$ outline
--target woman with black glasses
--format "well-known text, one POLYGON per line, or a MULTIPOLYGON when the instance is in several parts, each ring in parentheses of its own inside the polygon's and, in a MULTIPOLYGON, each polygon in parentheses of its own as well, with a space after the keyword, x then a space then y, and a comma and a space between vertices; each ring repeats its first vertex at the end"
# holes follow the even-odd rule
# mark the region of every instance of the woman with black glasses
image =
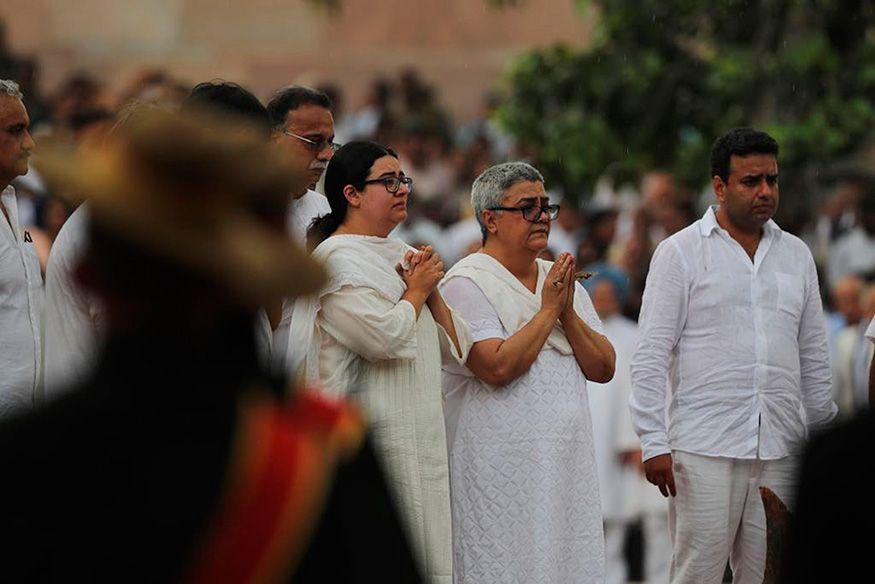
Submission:
POLYGON ((447 301, 469 324, 473 343, 465 367, 445 367, 443 383, 450 455, 455 584, 503 582, 604 582, 604 539, 586 380, 605 382, 613 376, 615 355, 585 290, 578 284, 571 255, 564 253, 551 263, 536 258, 547 246, 551 222, 558 214, 559 206, 549 203, 541 174, 527 163, 513 162, 491 167, 473 182, 472 201, 483 235, 483 249, 459 261, 447 274, 440 288, 447 301))
POLYGON ((435 288, 444 274, 442 260, 429 248, 417 250, 387 235, 405 218, 413 181, 405 175, 394 151, 372 142, 350 142, 336 151, 326 170, 325 189, 332 213, 315 221, 307 233, 314 257, 327 265, 330 281, 317 297, 297 301, 291 324, 290 353, 303 360, 298 370, 331 393, 351 394, 359 400, 371 425, 376 445, 407 526, 412 546, 418 554, 427 581, 452 584, 452 558, 448 466, 441 393, 441 360, 464 363, 469 345, 467 325, 451 312, 435 288))

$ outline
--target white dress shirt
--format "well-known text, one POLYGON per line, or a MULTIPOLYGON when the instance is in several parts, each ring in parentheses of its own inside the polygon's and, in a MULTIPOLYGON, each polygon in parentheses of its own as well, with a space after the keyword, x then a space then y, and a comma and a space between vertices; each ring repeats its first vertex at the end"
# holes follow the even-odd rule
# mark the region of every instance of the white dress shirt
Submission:
POLYGON ((783 231, 771 220, 767 223, 753 261, 734 239, 718 223, 712 206, 699 221, 662 242, 654 253, 647 279, 640 320, 639 342, 632 364, 633 393, 630 400, 633 423, 642 443, 645 460, 675 450, 710 456, 771 460, 788 456, 806 436, 806 428, 827 424, 838 411, 831 398, 830 366, 822 307, 814 261, 808 248, 800 239, 783 231), (672 392, 667 430, 664 415, 667 375, 672 392))
POLYGON ((287 220, 287 224, 289 231, 292 235, 295 242, 305 246, 306 244, 306 234, 307 230, 314 219, 328 214, 332 211, 326 197, 322 194, 312 190, 308 190, 303 196, 297 199, 293 199, 290 206, 287 220))
POLYGON ((865 336, 873 343, 875 343, 875 317, 870 322, 868 328, 866 329, 865 336))
MULTIPOLYGON (((287 350, 289 342, 289 330, 293 308, 293 302, 283 301, 281 320, 276 329, 272 328, 268 315, 263 309, 257 313, 255 329, 256 343, 262 363, 272 374, 282 374, 289 371, 287 350)), ((305 248, 307 230, 314 219, 330 213, 331 209, 326 197, 316 191, 308 190, 301 198, 291 200, 287 221, 287 228, 294 241, 305 248)))
POLYGON ((104 314, 95 297, 87 292, 77 280, 75 273, 77 266, 87 249, 89 216, 88 205, 84 203, 72 213, 59 232, 51 248, 46 273, 46 290, 44 348, 44 372, 46 397, 50 399, 82 383, 93 369, 98 349, 98 328, 104 314))
POLYGON ((39 372, 41 360, 40 332, 43 297, 43 285, 40 268, 34 245, 29 235, 20 226, 14 187, 8 186, 0 194, 0 202, 7 212, 9 221, 0 210, 0 420, 12 413, 32 407, 37 396, 40 384, 39 372))

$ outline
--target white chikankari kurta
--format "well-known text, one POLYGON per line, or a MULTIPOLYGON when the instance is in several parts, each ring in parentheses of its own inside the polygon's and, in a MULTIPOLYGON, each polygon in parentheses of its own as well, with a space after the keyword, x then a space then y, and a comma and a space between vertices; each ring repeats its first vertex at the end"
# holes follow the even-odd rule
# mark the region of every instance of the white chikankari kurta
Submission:
MULTIPOLYGON (((521 583, 591 583, 604 581, 604 537, 586 381, 562 329, 557 324, 529 371, 500 389, 478 380, 468 369, 445 364, 443 377, 450 455, 455 584, 521 583)), ((447 302, 469 323, 473 341, 510 337, 526 325, 540 308, 541 290, 551 263, 540 261, 536 293, 530 292, 494 258, 480 252, 462 259, 448 273, 441 287, 447 302)), ((584 289, 577 285, 574 308, 589 326, 601 332, 601 324, 584 289)))
POLYGON ((452 549, 448 467, 441 395, 441 360, 464 363, 470 343, 466 325, 454 314, 454 326, 463 351, 458 355, 445 331, 434 320, 427 306, 423 307, 417 320, 413 306, 400 298, 406 287, 394 268, 412 248, 397 240, 367 236, 333 235, 314 250, 314 257, 327 265, 330 281, 317 298, 303 298, 296 303, 291 326, 290 355, 302 355, 301 346, 308 349, 301 367, 307 378, 317 378, 326 391, 350 394, 362 405, 413 545, 429 582, 452 583, 452 549))

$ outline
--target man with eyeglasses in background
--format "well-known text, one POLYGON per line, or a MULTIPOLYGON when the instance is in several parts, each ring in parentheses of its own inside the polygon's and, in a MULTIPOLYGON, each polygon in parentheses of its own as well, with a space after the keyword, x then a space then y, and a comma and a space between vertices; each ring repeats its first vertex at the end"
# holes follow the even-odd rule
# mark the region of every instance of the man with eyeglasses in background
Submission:
POLYGON ((267 108, 272 128, 272 141, 293 163, 298 171, 310 177, 310 187, 300 192, 293 193, 289 211, 288 226, 295 240, 303 245, 306 238, 306 231, 313 219, 331 212, 327 199, 314 189, 338 145, 334 143, 334 120, 331 112, 332 104, 329 96, 317 90, 296 85, 278 91, 269 102, 267 108))

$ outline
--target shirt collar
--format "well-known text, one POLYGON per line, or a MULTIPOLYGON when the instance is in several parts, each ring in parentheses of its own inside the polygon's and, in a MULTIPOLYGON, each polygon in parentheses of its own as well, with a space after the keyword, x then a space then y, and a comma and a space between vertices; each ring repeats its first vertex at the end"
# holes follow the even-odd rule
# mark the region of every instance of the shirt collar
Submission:
POLYGON ((720 227, 716 219, 715 211, 717 207, 716 205, 709 206, 699 223, 700 230, 702 237, 708 237, 716 229, 720 227))
MULTIPOLYGON (((700 232, 703 237, 708 237, 716 229, 721 228, 716 218, 717 205, 710 205, 703 216, 699 223, 700 232)), ((776 235, 782 231, 772 218, 763 226, 764 234, 772 235, 776 235)))

